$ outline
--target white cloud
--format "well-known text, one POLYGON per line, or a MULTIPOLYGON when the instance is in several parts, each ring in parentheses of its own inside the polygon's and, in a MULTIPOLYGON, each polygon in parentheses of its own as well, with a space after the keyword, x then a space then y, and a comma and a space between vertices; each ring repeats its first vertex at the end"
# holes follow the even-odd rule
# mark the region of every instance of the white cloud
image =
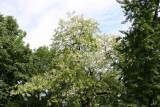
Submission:
POLYGON ((15 15, 16 11, 15 7, 9 2, 8 2, 4 0, 3 3, 1 0, 0 3, 0 12, 6 15, 15 15))
POLYGON ((30 14, 38 14, 44 11, 48 8, 50 8, 50 6, 51 6, 57 2, 59 0, 18 0, 16 1, 19 8, 20 9, 24 9, 22 10, 30 14))
POLYGON ((85 14, 86 11, 94 13, 92 12, 96 13, 97 12, 102 12, 102 10, 106 10, 106 7, 108 10, 109 7, 114 5, 115 1, 116 0, 97 0, 99 1, 95 0, 69 0, 69 4, 70 8, 80 11, 83 11, 85 14))
POLYGON ((31 30, 28 34, 28 38, 27 36, 26 41, 30 43, 31 45, 32 43, 31 47, 32 49, 36 47, 36 48, 43 45, 48 45, 48 47, 51 43, 51 40, 54 30, 57 26, 58 25, 57 21, 58 22, 60 17, 62 16, 60 12, 59 14, 58 11, 48 11, 50 12, 46 12, 43 17, 40 18, 36 27, 31 30))
MULTIPOLYGON (((117 9, 119 5, 117 5, 116 0, 66 0, 1 0, 0 3, 0 10, 3 9, 2 14, 7 14, 15 16, 15 18, 17 18, 19 24, 22 29, 27 31, 27 38, 24 40, 29 43, 30 43, 32 49, 44 45, 49 45, 51 42, 50 38, 51 39, 54 32, 53 30, 57 27, 59 19, 62 18, 66 18, 65 13, 75 11, 79 14, 83 13, 87 18, 96 18, 98 21, 103 22, 107 21, 103 18, 110 17, 107 13, 112 10, 116 10, 117 9)), ((110 15, 115 15, 111 13, 110 15)), ((114 13, 117 14, 119 13, 114 13)))

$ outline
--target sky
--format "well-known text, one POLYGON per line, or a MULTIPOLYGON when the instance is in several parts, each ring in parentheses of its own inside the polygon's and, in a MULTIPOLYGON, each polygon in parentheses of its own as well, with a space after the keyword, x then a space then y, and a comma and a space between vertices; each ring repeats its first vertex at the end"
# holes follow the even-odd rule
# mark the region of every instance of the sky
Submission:
POLYGON ((66 13, 76 11, 76 14, 80 14, 78 15, 84 14, 85 19, 89 18, 93 18, 100 23, 99 27, 103 33, 116 35, 120 35, 122 34, 118 31, 120 30, 124 30, 128 29, 128 26, 126 25, 121 24, 121 22, 125 20, 125 19, 124 15, 120 6, 121 5, 116 2, 116 0, 0 0, 0 13, 4 15, 5 16, 10 15, 17 19, 17 23, 19 24, 20 29, 21 29, 27 32, 27 34, 26 38, 24 38, 25 43, 29 43, 31 49, 36 49, 39 47, 44 45, 49 46, 52 42, 51 38, 53 38, 54 32, 54 28, 55 30, 58 26, 59 19, 66 19, 67 17, 66 13))

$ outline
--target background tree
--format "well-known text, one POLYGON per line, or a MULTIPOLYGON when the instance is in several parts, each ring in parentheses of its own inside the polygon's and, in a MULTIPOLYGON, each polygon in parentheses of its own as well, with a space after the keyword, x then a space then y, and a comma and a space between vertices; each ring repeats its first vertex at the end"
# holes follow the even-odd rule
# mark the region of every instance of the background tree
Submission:
POLYGON ((128 31, 122 31, 126 36, 121 39, 121 42, 119 50, 120 50, 122 56, 124 56, 124 61, 120 62, 124 69, 122 69, 123 73, 123 82, 124 84, 127 88, 127 93, 125 101, 129 104, 134 104, 134 106, 149 106, 147 107, 156 106, 160 106, 160 91, 159 93, 160 85, 160 63, 159 65, 160 59, 160 27, 159 8, 160 8, 159 4, 159 0, 117 0, 122 6, 123 10, 124 8, 124 13, 126 17, 126 21, 123 22, 131 21, 132 25, 128 31))
POLYGON ((36 57, 35 60, 36 68, 38 72, 38 73, 42 73, 42 74, 47 71, 50 71, 53 67, 51 69, 52 64, 51 63, 51 59, 52 61, 54 57, 54 53, 53 49, 51 53, 51 49, 50 51, 49 47, 46 46, 42 46, 38 48, 39 49, 34 50, 34 56, 36 57))
POLYGON ((24 46, 23 38, 25 37, 26 33, 21 30, 18 25, 15 19, 12 19, 14 18, 10 16, 4 17, 4 16, 0 14, 0 95, 0 106, 6 106, 4 105, 10 106, 16 105, 15 106, 21 105, 22 107, 24 103, 23 97, 21 95, 11 96, 10 94, 11 90, 15 87, 12 87, 17 84, 23 84, 26 80, 27 82, 28 78, 32 76, 32 74, 36 72, 36 69, 34 69, 34 64, 32 51, 29 47, 29 45, 24 46))

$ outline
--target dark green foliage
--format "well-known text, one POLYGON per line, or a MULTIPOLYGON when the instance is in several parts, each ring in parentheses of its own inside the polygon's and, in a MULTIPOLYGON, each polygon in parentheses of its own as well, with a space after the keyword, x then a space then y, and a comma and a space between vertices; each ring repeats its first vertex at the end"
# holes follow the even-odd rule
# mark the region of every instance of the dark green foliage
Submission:
POLYGON ((21 104, 21 101, 23 101, 23 99, 21 96, 21 95, 14 96, 10 96, 10 93, 13 88, 13 86, 19 83, 23 84, 35 71, 33 64, 33 56, 32 51, 27 44, 27 46, 24 45, 23 38, 25 37, 26 33, 21 30, 18 25, 15 19, 12 18, 14 17, 9 16, 5 17, 2 15, 0 15, 0 95, 0 105, 4 105, 5 104, 9 105, 11 104, 12 106, 12 102, 17 101, 15 100, 20 99, 22 100, 18 101, 18 104, 21 104))
POLYGON ((54 54, 54 52, 51 53, 51 52, 47 46, 41 46, 43 47, 39 47, 36 51, 35 49, 34 55, 36 56, 36 60, 35 61, 38 72, 38 73, 42 73, 42 74, 47 71, 50 71, 51 69, 51 60, 53 60, 54 54))
POLYGON ((127 17, 125 22, 129 21, 132 22, 132 25, 128 31, 121 31, 126 35, 121 41, 120 47, 119 49, 121 53, 124 57, 124 61, 119 62, 122 64, 123 68, 123 82, 124 84, 127 88, 127 93, 125 101, 129 104, 136 104, 140 106, 149 106, 147 107, 156 106, 160 106, 160 98, 159 100, 160 94, 160 62, 160 29, 160 21, 159 14, 158 16, 160 6, 159 5, 159 0, 124 0, 122 1, 118 0, 118 2, 122 4, 122 8, 124 8, 124 12, 126 17, 127 17))

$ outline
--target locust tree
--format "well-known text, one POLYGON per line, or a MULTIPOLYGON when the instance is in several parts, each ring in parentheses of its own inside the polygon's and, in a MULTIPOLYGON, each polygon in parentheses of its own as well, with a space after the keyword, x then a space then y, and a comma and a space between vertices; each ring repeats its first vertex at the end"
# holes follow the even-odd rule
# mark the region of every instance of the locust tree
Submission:
MULTIPOLYGON (((80 101, 82 106, 87 105, 91 105, 92 101, 98 104, 95 100, 95 96, 101 95, 103 96, 108 95, 108 96, 118 88, 114 85, 119 83, 116 78, 116 76, 114 77, 116 71, 110 68, 111 61, 108 56, 107 52, 109 52, 109 50, 112 50, 114 38, 107 39, 107 36, 99 33, 98 23, 95 20, 91 19, 85 20, 83 16, 76 16, 78 15, 73 16, 70 13, 69 16, 70 20, 68 21, 60 20, 59 25, 59 27, 54 31, 56 32, 54 36, 52 47, 57 49, 58 58, 60 58, 57 62, 58 68, 63 71, 62 72, 68 69, 70 74, 74 75, 71 79, 74 81, 73 86, 75 86, 76 91, 70 91, 75 93, 74 96, 78 95, 77 96, 80 101), (110 78, 110 76, 112 77, 114 78, 110 78), (112 82, 109 80, 113 80, 112 82), (113 88, 112 86, 111 84, 113 84, 113 88), (63 62, 61 63, 58 62, 63 62)), ((113 95, 114 97, 117 95, 113 95)), ((71 89, 73 88, 72 86, 71 89)))

